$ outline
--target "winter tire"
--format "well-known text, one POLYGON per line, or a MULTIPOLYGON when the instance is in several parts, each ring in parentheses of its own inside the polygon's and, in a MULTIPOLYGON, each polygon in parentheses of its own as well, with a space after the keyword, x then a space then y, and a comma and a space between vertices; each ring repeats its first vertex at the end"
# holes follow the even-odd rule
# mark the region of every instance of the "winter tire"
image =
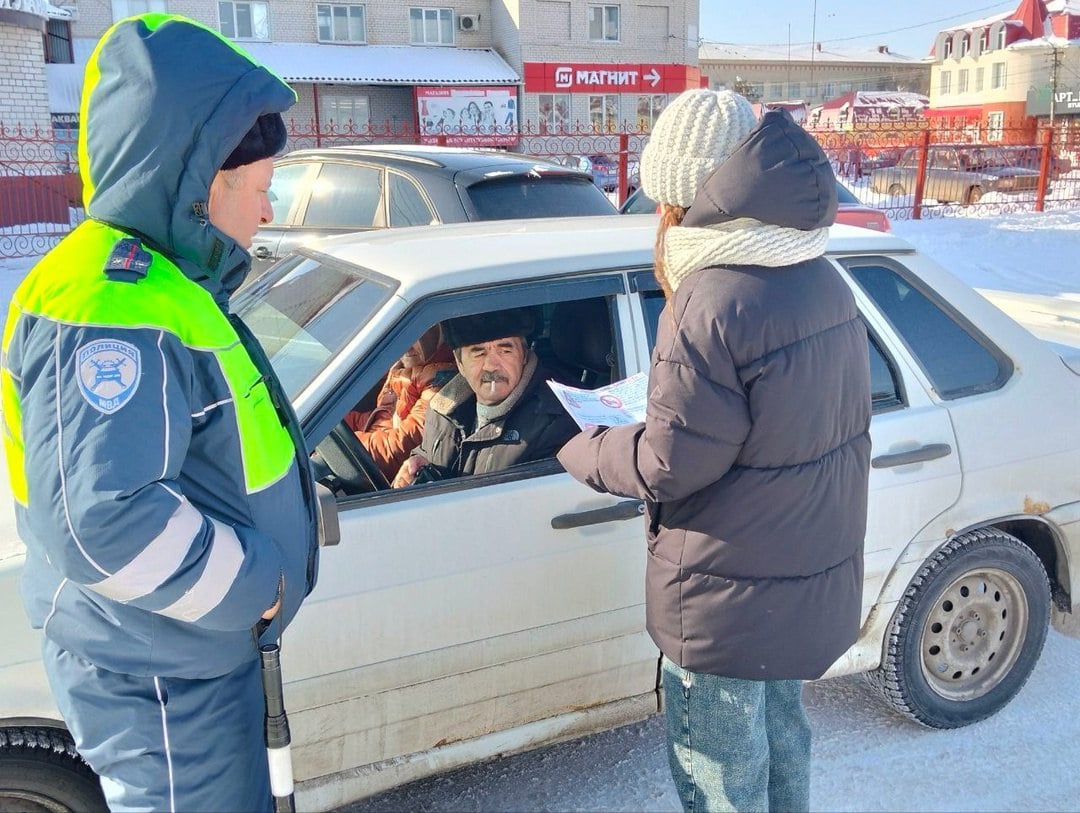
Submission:
POLYGON ((893 197, 902 196, 907 194, 902 184, 898 183, 892 183, 888 189, 888 195, 893 197))
POLYGON ((890 706, 928 727, 945 729, 964 726, 989 717, 1005 706, 1023 686, 1038 660, 1046 638, 1050 611, 1050 588, 1043 565, 1036 555, 1016 538, 995 529, 979 529, 953 539, 932 555, 913 579, 896 609, 886 640, 886 650, 881 667, 869 675, 890 706))
POLYGON ((0 813, 107 813, 107 807, 98 778, 77 753, 72 742, 63 731, 51 729, 0 728, 0 813))
POLYGON ((969 205, 977 203, 982 199, 983 191, 980 186, 973 186, 967 190, 963 201, 965 205, 969 205))

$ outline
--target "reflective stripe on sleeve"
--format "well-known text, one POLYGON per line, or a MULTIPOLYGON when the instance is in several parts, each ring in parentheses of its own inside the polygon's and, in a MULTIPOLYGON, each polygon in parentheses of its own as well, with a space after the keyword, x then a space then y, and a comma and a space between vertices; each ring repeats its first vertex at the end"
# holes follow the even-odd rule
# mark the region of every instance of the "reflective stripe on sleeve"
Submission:
POLYGON ((176 572, 184 560, 194 540, 203 529, 203 515, 184 497, 180 497, 180 503, 159 535, 155 538, 130 562, 112 575, 98 583, 88 585, 90 589, 108 598, 122 602, 126 602, 145 596, 157 588, 176 572))
POLYGON ((243 549, 235 532, 230 526, 210 518, 214 531, 214 537, 206 565, 198 581, 177 602, 157 612, 165 616, 193 623, 215 608, 224 598, 232 586, 243 562, 243 549))

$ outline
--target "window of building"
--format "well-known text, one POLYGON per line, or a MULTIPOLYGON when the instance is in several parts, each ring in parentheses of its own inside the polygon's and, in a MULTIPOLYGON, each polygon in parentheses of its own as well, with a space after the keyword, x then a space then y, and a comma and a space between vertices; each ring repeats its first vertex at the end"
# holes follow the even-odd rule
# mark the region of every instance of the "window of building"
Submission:
POLYGON ((538 99, 539 127, 541 134, 557 133, 565 130, 570 124, 569 120, 570 98, 568 94, 539 94, 538 99))
POLYGON ((590 5, 587 10, 588 18, 588 41, 618 42, 620 38, 620 7, 616 5, 590 5))
POLYGON ((989 29, 983 29, 980 35, 980 51, 984 52, 989 50, 990 36, 989 29))
POLYGON ((823 85, 822 95, 823 99, 828 100, 835 96, 835 84, 832 82, 825 82, 823 85))
POLYGON ((802 91, 802 85, 798 82, 788 83, 788 98, 792 100, 796 100, 800 98, 802 91))
POLYGON ((1003 140, 1004 122, 1004 114, 1002 111, 988 112, 987 121, 987 140, 991 142, 999 142, 1003 140))
POLYGON ((957 93, 966 93, 969 88, 969 69, 963 69, 958 71, 958 78, 957 93))
POLYGON ((72 64, 74 61, 73 57, 71 29, 70 22, 66 20, 47 19, 46 30, 43 36, 45 62, 51 64, 72 64))
POLYGON ((984 85, 984 77, 985 71, 983 67, 979 67, 975 69, 975 86, 974 88, 976 92, 982 92, 984 85))
POLYGON ((819 85, 815 82, 810 82, 807 86, 807 99, 813 99, 818 98, 819 94, 819 85))
POLYGON ((851 92, 853 88, 852 82, 848 81, 844 81, 839 84, 841 94, 845 94, 851 92))
POLYGON ((951 71, 941 71, 939 77, 939 95, 945 95, 951 93, 951 71))
POLYGON ((970 42, 967 34, 961 38, 960 42, 959 55, 961 58, 967 55, 970 49, 970 42))
POLYGON ((999 62, 992 65, 991 84, 991 89, 1004 89, 1006 86, 1006 62, 999 62))
POLYGON ((779 83, 771 83, 769 86, 769 93, 768 98, 775 100, 783 99, 784 93, 783 88, 783 84, 779 83))
POLYGON ((637 110, 637 126, 639 131, 647 132, 651 130, 656 120, 666 103, 666 96, 659 94, 652 95, 639 95, 637 110))
POLYGON ((410 40, 411 44, 430 45, 454 45, 454 34, 453 27, 454 13, 452 8, 424 8, 414 7, 409 9, 410 25, 410 40))
POLYGON ((1003 25, 997 32, 996 44, 995 48, 999 50, 1004 49, 1006 45, 1006 29, 1003 25))
POLYGON ((320 96, 319 98, 319 107, 320 127, 327 132, 340 132, 348 130, 366 130, 370 124, 370 107, 368 95, 342 96, 320 96))
POLYGON ((230 2, 224 0, 218 3, 220 30, 223 35, 232 39, 245 39, 264 40, 269 39, 268 8, 268 2, 230 2))
POLYGON ((951 57, 953 53, 953 41, 951 36, 946 37, 944 44, 944 51, 943 58, 947 59, 951 57))
POLYGON ((166 0, 111 0, 113 21, 117 21, 126 17, 152 12, 167 13, 168 9, 166 0))
POLYGON ((360 5, 317 4, 316 9, 318 36, 319 41, 338 42, 351 42, 362 43, 366 42, 366 15, 365 6, 360 5))
POLYGON ((618 128, 618 95, 591 95, 588 97, 590 125, 595 132, 615 132, 618 128))

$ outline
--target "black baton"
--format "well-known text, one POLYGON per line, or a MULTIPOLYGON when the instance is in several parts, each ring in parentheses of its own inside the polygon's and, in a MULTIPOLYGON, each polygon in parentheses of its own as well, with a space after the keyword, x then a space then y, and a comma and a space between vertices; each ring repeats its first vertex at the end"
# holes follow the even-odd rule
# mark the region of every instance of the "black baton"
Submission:
POLYGON ((277 643, 260 646, 261 670, 265 702, 265 740, 268 758, 270 784, 276 813, 294 813, 295 807, 293 795, 294 787, 290 747, 291 737, 283 699, 283 687, 280 662, 280 649, 277 643))

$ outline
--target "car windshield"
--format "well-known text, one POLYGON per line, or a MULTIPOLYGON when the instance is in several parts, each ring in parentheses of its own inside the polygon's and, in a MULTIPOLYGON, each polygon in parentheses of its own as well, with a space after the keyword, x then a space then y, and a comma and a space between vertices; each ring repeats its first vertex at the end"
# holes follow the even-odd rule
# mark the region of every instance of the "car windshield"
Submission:
POLYGON ((326 367, 329 362, 392 295, 395 285, 387 279, 365 274, 359 269, 334 263, 318 261, 298 255, 283 261, 232 300, 233 310, 248 326, 269 358, 288 396, 293 400, 326 367))
POLYGON ((837 182, 837 189, 838 203, 852 205, 861 205, 861 201, 849 190, 841 184, 837 182))
POLYGON ((540 177, 528 175, 515 175, 482 181, 468 187, 466 191, 477 214, 473 219, 486 220, 572 216, 607 215, 615 214, 615 208, 602 192, 587 178, 579 176, 556 177, 551 175, 540 177))

